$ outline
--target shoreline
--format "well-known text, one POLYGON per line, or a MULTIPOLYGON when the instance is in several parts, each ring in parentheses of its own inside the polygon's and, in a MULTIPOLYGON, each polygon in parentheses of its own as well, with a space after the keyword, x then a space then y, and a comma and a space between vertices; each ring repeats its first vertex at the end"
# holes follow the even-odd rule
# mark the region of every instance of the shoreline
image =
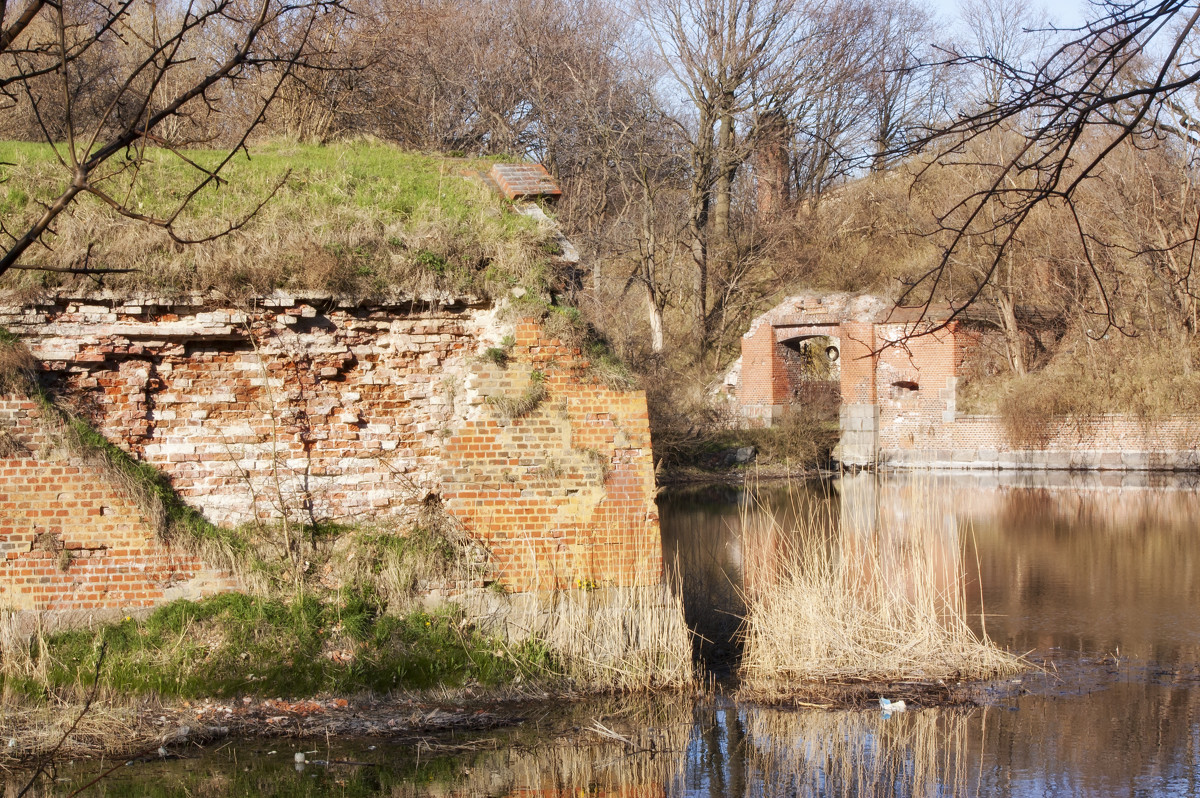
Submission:
POLYGON ((802 710, 873 711, 881 695, 907 702, 912 709, 983 706, 996 700, 999 679, 943 683, 900 680, 893 682, 835 683, 812 682, 772 694, 719 685, 687 691, 657 690, 631 694, 542 691, 464 691, 457 695, 421 695, 300 698, 292 700, 243 696, 230 699, 195 699, 164 704, 150 698, 115 706, 98 700, 53 757, 48 757, 83 706, 12 708, 5 712, 4 738, 25 742, 41 738, 42 745, 0 747, 0 767, 16 772, 63 760, 125 759, 131 762, 168 757, 184 746, 203 746, 227 740, 337 738, 387 738, 397 741, 468 732, 482 732, 520 726, 530 717, 564 714, 593 702, 620 701, 620 710, 636 711, 636 707, 659 700, 680 700, 692 703, 717 700, 740 705, 802 710), (51 714, 65 721, 57 730, 38 725, 51 714))

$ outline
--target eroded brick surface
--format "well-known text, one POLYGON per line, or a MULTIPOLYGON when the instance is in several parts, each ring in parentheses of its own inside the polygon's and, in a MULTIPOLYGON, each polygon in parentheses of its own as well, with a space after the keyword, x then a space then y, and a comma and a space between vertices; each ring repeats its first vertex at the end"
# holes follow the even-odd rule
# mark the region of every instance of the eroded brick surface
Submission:
MULTIPOLYGON (((296 297, 276 294, 239 310, 202 297, 179 300, 101 296, 61 297, 33 307, 0 309, 0 324, 22 336, 43 366, 45 382, 116 445, 167 472, 178 493, 216 523, 230 525, 287 514, 296 521, 366 521, 383 516, 413 519, 419 507, 435 498, 493 553, 493 565, 508 586, 525 590, 582 580, 610 585, 659 580, 661 559, 645 398, 641 392, 608 390, 589 375, 578 351, 546 337, 536 323, 519 324, 508 362, 500 365, 479 356, 513 331, 488 306, 470 299, 368 306, 338 303, 326 296, 296 297), (544 375, 545 399, 521 417, 506 418, 503 397, 518 398, 535 370, 544 375)), ((0 491, 24 484, 7 457, 0 491)), ((0 413, 0 422, 18 428, 29 423, 14 413, 0 413)), ((46 466, 35 458, 20 466, 32 475, 46 466)))
POLYGON ((51 444, 41 432, 36 405, 20 397, 0 397, 0 421, 20 449, 0 460, 0 606, 17 610, 80 610, 141 608, 182 597, 197 598, 236 588, 236 582, 230 574, 208 567, 195 556, 164 545, 133 502, 101 471, 52 454, 51 444))

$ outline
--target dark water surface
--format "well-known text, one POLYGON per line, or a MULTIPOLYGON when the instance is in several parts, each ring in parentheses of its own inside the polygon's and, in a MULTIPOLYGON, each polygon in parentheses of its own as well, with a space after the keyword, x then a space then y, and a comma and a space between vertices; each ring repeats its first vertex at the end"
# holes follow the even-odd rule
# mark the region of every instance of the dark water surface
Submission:
MULTIPOLYGON (((807 517, 861 534, 903 535, 911 523, 934 524, 967 575, 964 589, 994 641, 1047 663, 1047 672, 1029 674, 989 690, 990 704, 978 708, 910 711, 885 720, 878 713, 763 709, 720 700, 621 700, 531 709, 527 722, 505 732, 415 741, 280 741, 241 743, 190 752, 190 759, 125 766, 88 795, 342 795, 628 797, 845 795, 1200 796, 1200 492, 1184 481, 1145 477, 1033 476, 852 478, 830 485, 775 486, 761 491, 752 503, 741 490, 719 487, 669 492, 660 500, 665 552, 679 564, 690 622, 710 640, 697 651, 716 672, 735 668, 738 597, 764 556, 742 533, 744 527, 767 524, 785 530, 807 517), (296 768, 294 752, 308 751, 309 764, 296 768), (333 759, 357 764, 312 764, 333 759)), ((67 795, 98 770, 91 764, 58 772, 59 782, 35 794, 67 795)))

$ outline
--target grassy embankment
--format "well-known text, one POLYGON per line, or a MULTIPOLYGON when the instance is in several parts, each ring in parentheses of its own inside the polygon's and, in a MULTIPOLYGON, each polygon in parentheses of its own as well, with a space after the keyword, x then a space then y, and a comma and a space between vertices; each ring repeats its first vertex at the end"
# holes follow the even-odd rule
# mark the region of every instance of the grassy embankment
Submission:
MULTIPOLYGON (((104 277, 106 287, 166 295, 214 289, 234 298, 283 289, 316 289, 365 298, 402 294, 419 295, 437 290, 484 295, 518 285, 541 289, 547 280, 547 254, 555 250, 554 238, 531 218, 512 212, 509 204, 478 180, 464 179, 464 173, 486 173, 493 161, 471 161, 410 153, 380 142, 362 141, 317 146, 280 142, 253 148, 251 159, 240 153, 222 172, 222 183, 211 183, 192 198, 172 227, 185 240, 204 239, 241 224, 226 235, 188 246, 173 240, 163 229, 119 215, 95 197, 83 194, 56 221, 50 249, 35 246, 23 261, 33 265, 137 269, 104 277)), ((117 160, 104 167, 113 175, 101 184, 106 192, 145 216, 169 219, 194 187, 200 172, 169 152, 151 149, 139 166, 117 160)), ((47 145, 0 142, 0 157, 6 182, 0 186, 0 218, 8 230, 23 229, 71 178, 47 145)), ((79 278, 57 274, 16 271, 3 278, 8 288, 51 288, 79 278)), ((213 151, 188 151, 188 158, 209 169, 224 155, 213 151)))

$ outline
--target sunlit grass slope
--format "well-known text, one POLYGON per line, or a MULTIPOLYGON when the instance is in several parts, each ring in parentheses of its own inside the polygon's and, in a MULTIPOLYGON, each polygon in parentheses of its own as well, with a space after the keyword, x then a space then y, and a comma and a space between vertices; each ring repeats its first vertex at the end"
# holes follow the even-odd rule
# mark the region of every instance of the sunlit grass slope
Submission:
MULTIPOLYGON (((186 151, 186 160, 166 150, 149 150, 140 163, 131 157, 116 158, 103 167, 105 178, 97 182, 106 195, 136 213, 161 220, 172 219, 175 238, 201 243, 186 246, 161 228, 120 215, 96 196, 81 195, 56 222, 45 246, 35 246, 22 261, 35 266, 133 268, 135 273, 105 276, 104 285, 115 288, 133 287, 166 294, 215 289, 236 295, 305 288, 363 297, 395 293, 418 294, 436 289, 487 294, 514 284, 535 285, 544 277, 548 234, 477 179, 491 167, 491 161, 472 161, 412 153, 378 142, 364 140, 320 146, 281 142, 263 144, 241 154, 178 211, 203 178, 226 154, 213 151, 186 151)), ((10 234, 22 233, 69 182, 71 174, 48 145, 1 142, 0 222, 10 234)), ((18 271, 5 276, 9 287, 54 286, 78 277, 18 271)))

